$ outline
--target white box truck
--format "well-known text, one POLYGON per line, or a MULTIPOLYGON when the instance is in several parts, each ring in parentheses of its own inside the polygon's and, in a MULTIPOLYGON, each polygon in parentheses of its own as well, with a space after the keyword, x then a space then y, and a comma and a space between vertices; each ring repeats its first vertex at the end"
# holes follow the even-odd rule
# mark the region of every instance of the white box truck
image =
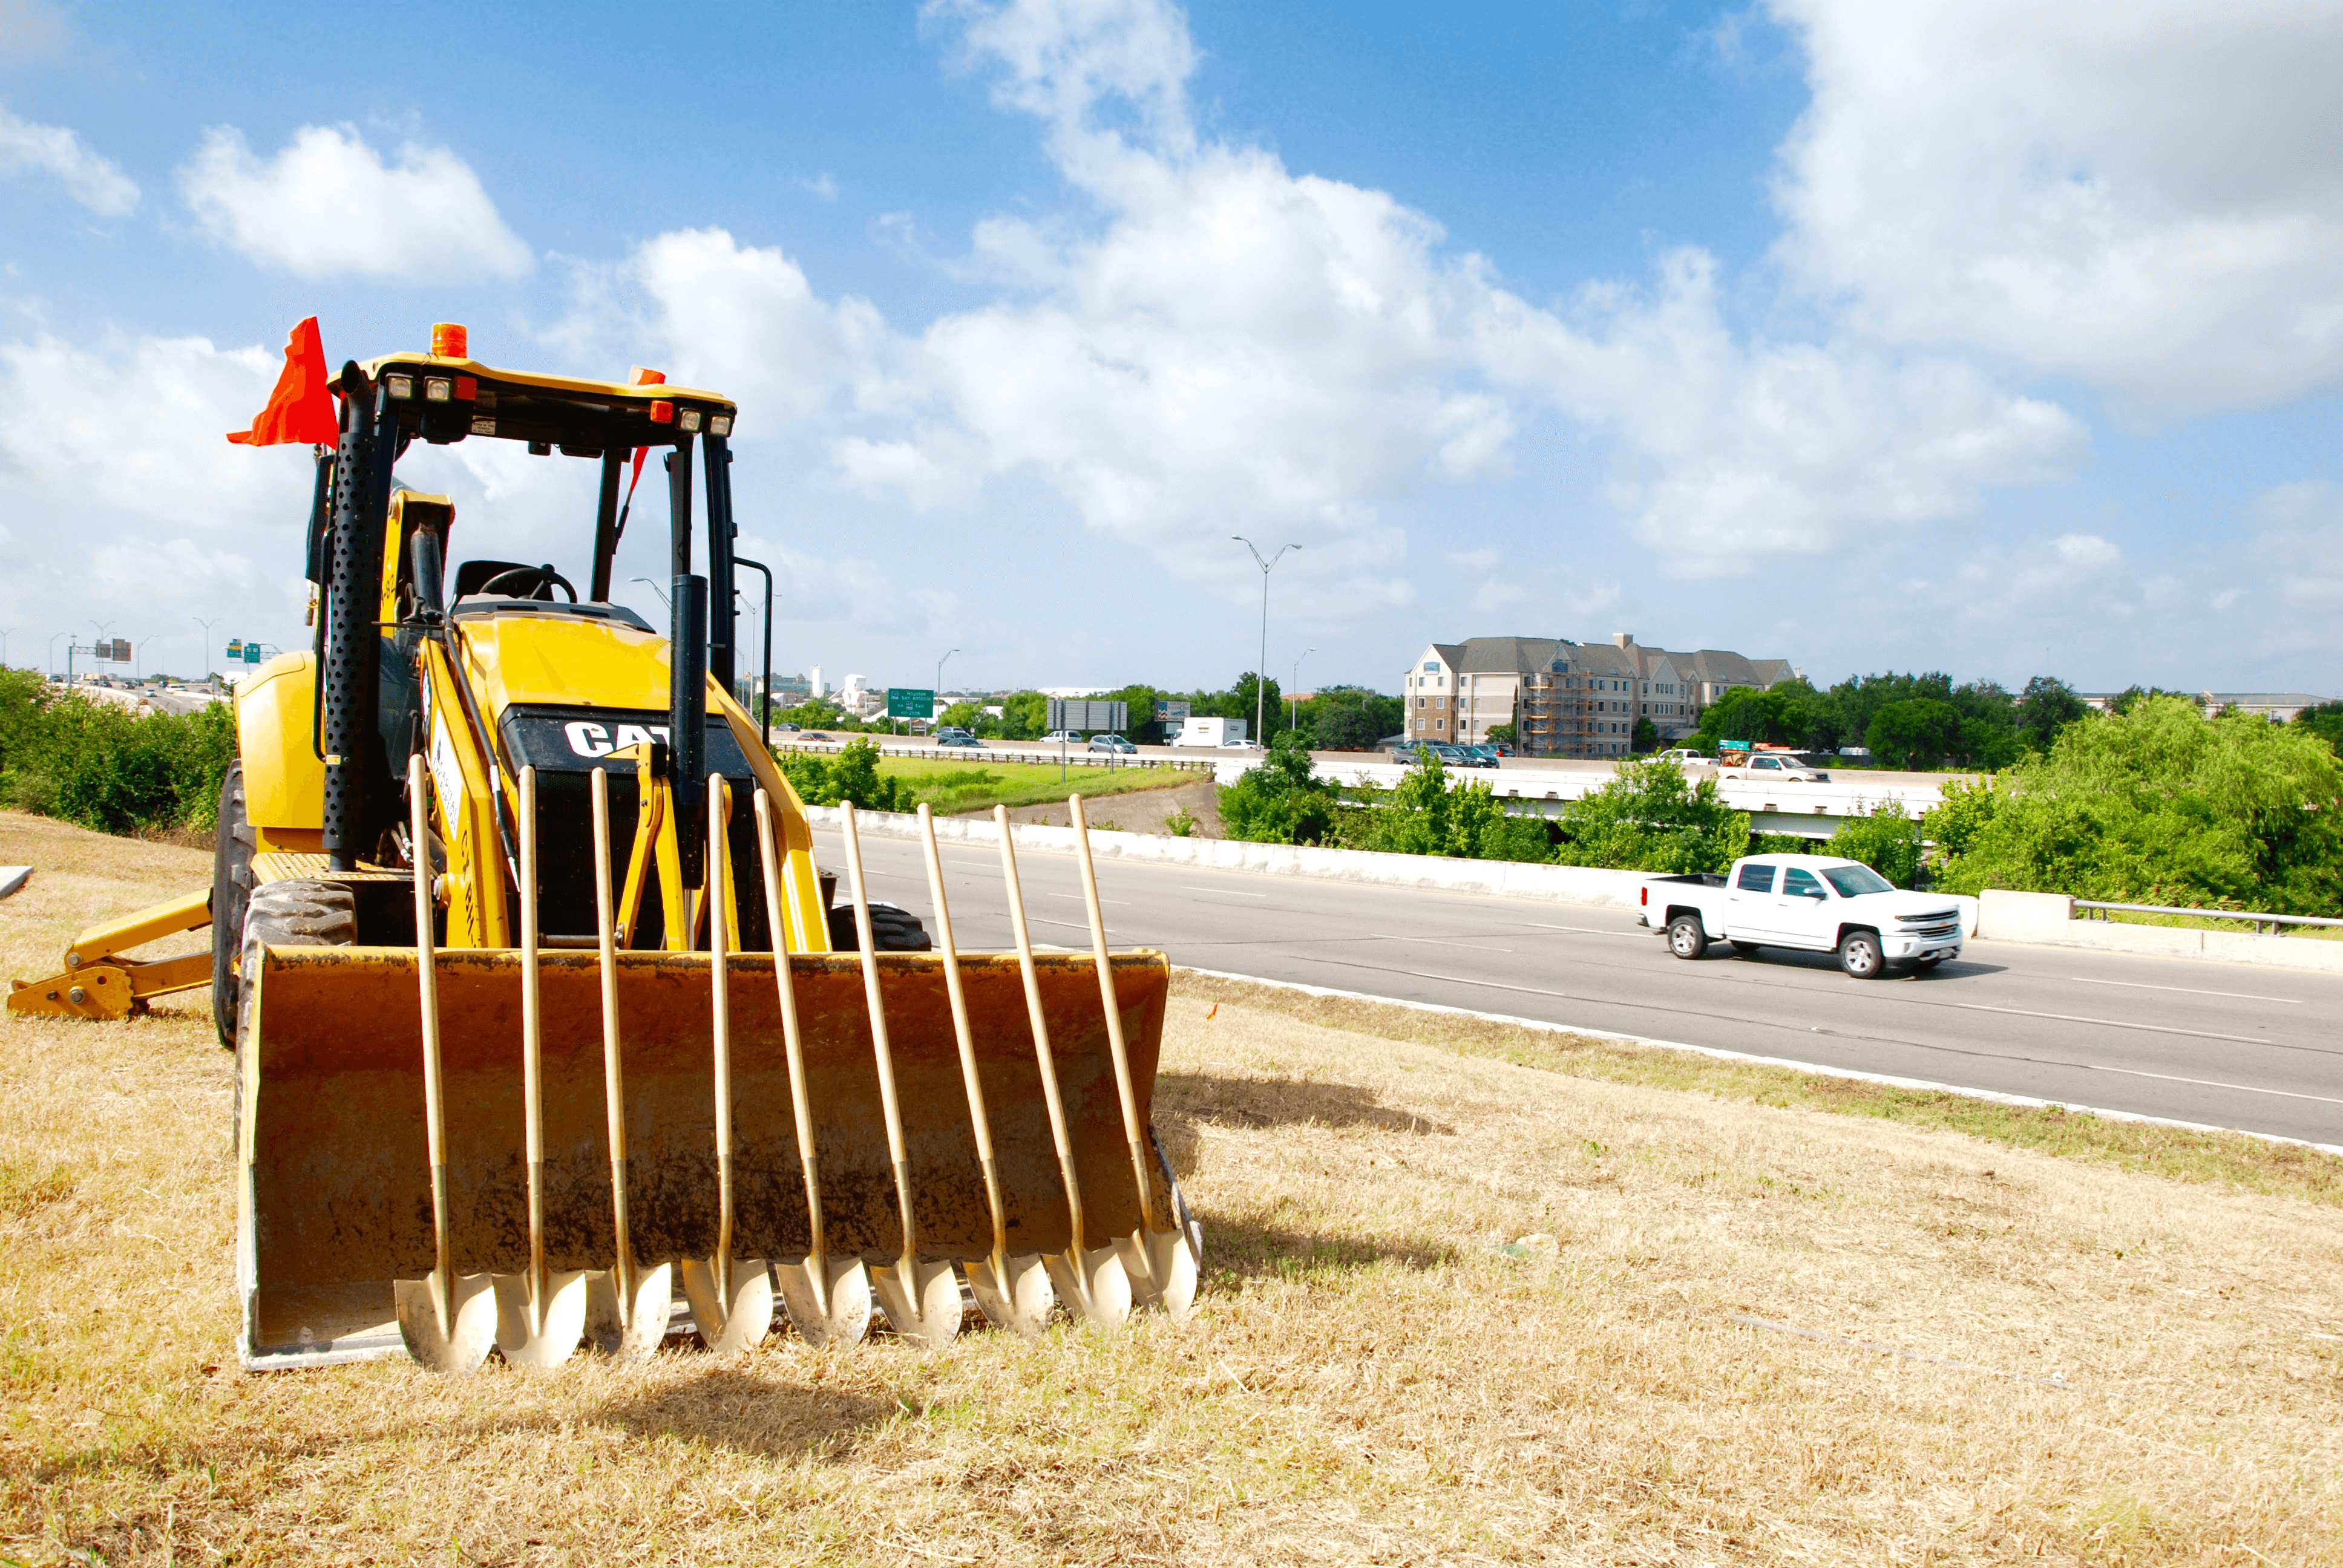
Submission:
POLYGON ((1242 742, 1247 738, 1248 722, 1240 719, 1188 717, 1171 744, 1175 747, 1222 748, 1242 742))

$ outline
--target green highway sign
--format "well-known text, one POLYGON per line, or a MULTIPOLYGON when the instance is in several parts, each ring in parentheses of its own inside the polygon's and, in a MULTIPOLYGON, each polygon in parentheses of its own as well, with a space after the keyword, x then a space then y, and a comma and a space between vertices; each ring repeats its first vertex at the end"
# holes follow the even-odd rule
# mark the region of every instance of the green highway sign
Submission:
POLYGON ((887 692, 889 719, 929 719, 933 716, 935 694, 932 689, 908 689, 890 688, 887 692))

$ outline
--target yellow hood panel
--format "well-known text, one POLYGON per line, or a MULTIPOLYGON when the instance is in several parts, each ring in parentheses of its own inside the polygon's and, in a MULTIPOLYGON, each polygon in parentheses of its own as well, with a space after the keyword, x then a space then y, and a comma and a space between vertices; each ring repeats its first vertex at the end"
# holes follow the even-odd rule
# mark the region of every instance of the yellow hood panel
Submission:
POLYGON ((469 682, 490 712, 500 713, 516 703, 666 710, 670 701, 670 676, 666 638, 624 625, 559 617, 521 614, 463 619, 457 626, 469 682))

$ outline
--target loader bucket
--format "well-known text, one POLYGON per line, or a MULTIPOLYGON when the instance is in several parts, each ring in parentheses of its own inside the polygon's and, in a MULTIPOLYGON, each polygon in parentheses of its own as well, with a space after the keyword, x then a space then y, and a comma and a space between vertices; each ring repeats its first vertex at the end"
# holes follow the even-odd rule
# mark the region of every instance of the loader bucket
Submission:
MULTIPOLYGON (((404 948, 266 949, 258 954, 252 1007, 243 1019, 238 1259, 247 1365, 316 1364, 397 1346, 394 1282, 426 1280, 436 1265, 416 950, 404 948)), ((614 992, 623 1071, 628 1244, 638 1269, 710 1259, 719 1249, 711 958, 707 952, 618 952, 614 992)), ((531 1266, 522 1051, 520 955, 510 950, 454 950, 436 954, 452 1275, 521 1275, 531 1266)), ((892 1265, 901 1253, 901 1221, 859 954, 790 956, 828 1257, 892 1265)), ((940 955, 889 952, 875 958, 906 1138, 919 1259, 965 1262, 990 1256, 997 1242, 940 955)), ((540 954, 544 1267, 555 1272, 612 1270, 616 1251, 599 954, 559 950, 540 954)), ((771 953, 726 958, 732 1108, 733 1258, 797 1261, 812 1248, 808 1201, 771 953)), ((1062 1254, 1072 1241, 1066 1186, 1048 1118, 1024 981, 1016 955, 959 954, 958 966, 1012 1252, 1062 1254)), ((1178 1231, 1168 1179, 1159 1168, 1139 1193, 1093 956, 1051 953, 1033 959, 1091 1237, 1178 1231)), ((1160 952, 1116 953, 1110 969, 1141 1126, 1150 1112, 1170 973, 1160 952)))

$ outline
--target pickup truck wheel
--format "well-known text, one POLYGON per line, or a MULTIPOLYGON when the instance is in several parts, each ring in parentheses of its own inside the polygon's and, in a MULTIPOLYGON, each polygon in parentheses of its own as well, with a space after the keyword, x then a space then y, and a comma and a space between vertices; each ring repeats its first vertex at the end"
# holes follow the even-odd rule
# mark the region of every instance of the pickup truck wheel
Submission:
POLYGON ((1667 929, 1667 940, 1670 950, 1675 957, 1684 960, 1698 960, 1704 955, 1708 944, 1701 919, 1694 915, 1685 915, 1672 920, 1667 929))
POLYGON ((1875 980, 1885 973, 1886 966, 1877 934, 1867 930, 1857 930, 1847 932, 1839 945, 1840 962, 1845 973, 1857 980, 1875 980))

